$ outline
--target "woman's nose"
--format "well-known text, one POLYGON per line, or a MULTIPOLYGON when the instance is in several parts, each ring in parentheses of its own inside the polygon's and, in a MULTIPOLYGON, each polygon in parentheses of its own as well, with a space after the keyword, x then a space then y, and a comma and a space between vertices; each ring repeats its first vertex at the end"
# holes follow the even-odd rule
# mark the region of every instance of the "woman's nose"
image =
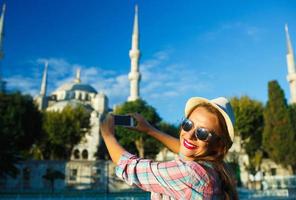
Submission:
POLYGON ((189 135, 189 139, 194 140, 196 140, 195 131, 195 129, 191 130, 186 133, 189 135))

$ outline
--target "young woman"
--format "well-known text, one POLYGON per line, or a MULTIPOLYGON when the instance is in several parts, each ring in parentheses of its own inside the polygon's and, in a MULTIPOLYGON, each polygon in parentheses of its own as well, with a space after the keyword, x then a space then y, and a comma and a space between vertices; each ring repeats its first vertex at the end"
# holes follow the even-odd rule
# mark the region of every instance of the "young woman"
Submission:
POLYGON ((222 97, 211 100, 199 97, 193 97, 188 100, 185 107, 185 117, 181 125, 179 140, 162 132, 152 127, 140 114, 132 114, 137 121, 136 130, 144 132, 160 141, 172 151, 179 154, 176 160, 165 162, 158 162, 151 160, 139 158, 129 153, 119 144, 114 135, 114 120, 112 115, 108 116, 101 126, 101 133, 111 157, 114 163, 117 164, 116 175, 131 185, 135 185, 147 191, 151 191, 151 199, 234 199, 238 199, 234 182, 223 161, 224 158, 232 144, 234 136, 233 124, 234 120, 233 113, 230 104, 226 98, 222 97))

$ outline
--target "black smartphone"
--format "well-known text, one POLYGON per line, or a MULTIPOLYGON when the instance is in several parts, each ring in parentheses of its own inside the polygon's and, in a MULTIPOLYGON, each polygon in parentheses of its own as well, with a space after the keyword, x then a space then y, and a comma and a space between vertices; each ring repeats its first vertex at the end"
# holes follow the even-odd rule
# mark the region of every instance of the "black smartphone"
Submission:
POLYGON ((118 126, 124 126, 131 127, 135 126, 135 122, 134 118, 133 118, 129 115, 114 115, 114 124, 118 126))

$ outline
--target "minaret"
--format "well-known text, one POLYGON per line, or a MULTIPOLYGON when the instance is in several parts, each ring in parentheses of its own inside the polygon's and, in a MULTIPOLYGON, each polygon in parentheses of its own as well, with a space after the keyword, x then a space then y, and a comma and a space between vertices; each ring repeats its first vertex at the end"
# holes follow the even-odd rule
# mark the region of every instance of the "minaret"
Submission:
POLYGON ((287 80, 290 86, 290 93, 291 97, 290 102, 292 103, 296 103, 296 71, 295 67, 294 54, 291 41, 290 38, 288 30, 288 26, 286 23, 285 28, 287 44, 287 63, 288 71, 287 80))
POLYGON ((132 40, 132 46, 130 52, 129 50, 129 54, 131 61, 131 71, 128 76, 128 77, 130 81, 130 96, 128 97, 128 101, 132 101, 136 100, 140 98, 139 91, 139 84, 141 77, 141 75, 139 71, 139 60, 140 56, 139 45, 139 37, 138 18, 138 8, 136 4, 135 8, 135 12, 133 29, 132 40))
POLYGON ((45 65, 45 66, 43 74, 42 82, 40 92, 40 96, 46 96, 47 84, 47 75, 48 67, 48 63, 46 60, 45 65))
POLYGON ((41 85, 40 94, 37 98, 38 106, 39 110, 43 110, 47 108, 48 104, 48 100, 46 95, 47 85, 47 75, 48 67, 48 63, 46 60, 45 65, 45 66, 43 74, 42 81, 41 85))
MULTIPOLYGON (((0 60, 2 60, 4 56, 3 46, 4 30, 4 19, 6 7, 6 6, 5 2, 2 7, 2 11, 0 19, 0 60)), ((5 86, 5 82, 6 81, 2 80, 1 68, 0 70, 0 92, 4 92, 5 86)))
POLYGON ((76 83, 80 83, 81 82, 80 75, 80 68, 77 68, 76 73, 76 77, 74 81, 76 83))

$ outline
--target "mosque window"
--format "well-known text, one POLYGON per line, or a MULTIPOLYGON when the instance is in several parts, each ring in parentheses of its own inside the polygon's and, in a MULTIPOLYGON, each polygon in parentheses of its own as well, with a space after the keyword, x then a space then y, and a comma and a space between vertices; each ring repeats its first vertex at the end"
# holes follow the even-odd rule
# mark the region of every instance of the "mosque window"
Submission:
POLYGON ((53 100, 57 100, 57 95, 52 95, 50 99, 53 100))
POLYGON ((276 174, 276 168, 271 168, 271 175, 275 176, 276 174))
POLYGON ((103 181, 103 176, 101 175, 102 173, 101 169, 99 167, 96 171, 97 175, 97 178, 100 182, 103 181))
POLYGON ((102 182, 103 180, 103 176, 100 174, 102 173, 100 168, 97 168, 95 172, 94 178, 96 182, 102 182))
POLYGON ((70 174, 70 178, 69 176, 70 181, 76 181, 77 180, 78 170, 76 169, 71 169, 70 174))
POLYGON ((80 159, 80 153, 78 149, 75 149, 74 152, 74 159, 80 159))
POLYGON ((69 92, 65 92, 65 97, 63 98, 67 100, 70 99, 70 93, 69 92))
POLYGON ((76 98, 75 97, 75 93, 71 91, 69 94, 69 98, 72 99, 76 98))
POLYGON ((84 159, 88 159, 88 152, 85 148, 82 152, 82 158, 84 159))

